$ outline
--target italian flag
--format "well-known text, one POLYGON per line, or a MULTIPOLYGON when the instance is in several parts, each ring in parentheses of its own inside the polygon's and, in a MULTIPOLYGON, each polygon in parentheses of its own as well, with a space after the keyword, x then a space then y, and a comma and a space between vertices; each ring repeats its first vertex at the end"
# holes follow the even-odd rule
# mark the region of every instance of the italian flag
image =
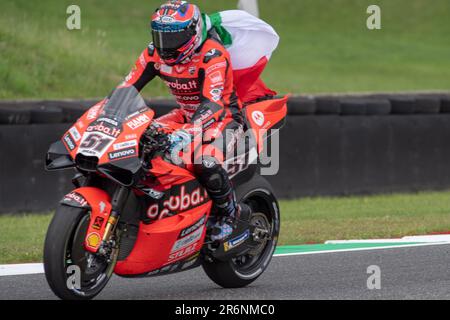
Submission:
POLYGON ((203 20, 205 24, 204 32, 206 37, 206 33, 214 27, 230 54, 234 73, 234 80, 238 95, 243 103, 248 102, 267 95, 275 95, 275 92, 266 87, 260 78, 260 76, 274 51, 277 47, 280 39, 278 35, 272 27, 262 20, 242 10, 230 10, 216 13, 209 15, 203 14, 203 20))

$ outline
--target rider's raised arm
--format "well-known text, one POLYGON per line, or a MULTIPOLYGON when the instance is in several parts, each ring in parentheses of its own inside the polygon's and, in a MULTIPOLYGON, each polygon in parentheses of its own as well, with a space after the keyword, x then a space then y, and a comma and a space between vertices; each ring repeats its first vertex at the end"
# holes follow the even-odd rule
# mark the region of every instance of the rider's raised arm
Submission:
POLYGON ((124 82, 121 86, 129 86, 133 85, 139 92, 152 80, 159 74, 158 70, 155 68, 156 58, 157 54, 154 47, 151 42, 148 47, 144 50, 137 60, 133 68, 126 78, 124 82))

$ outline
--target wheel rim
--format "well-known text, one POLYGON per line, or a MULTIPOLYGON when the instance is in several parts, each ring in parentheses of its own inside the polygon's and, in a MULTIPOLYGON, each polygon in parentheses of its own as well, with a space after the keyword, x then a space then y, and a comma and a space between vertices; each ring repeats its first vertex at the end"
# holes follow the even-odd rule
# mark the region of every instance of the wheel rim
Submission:
POLYGON ((255 249, 244 255, 231 260, 237 274, 244 278, 249 278, 254 277, 262 273, 267 266, 274 252, 277 241, 277 230, 279 227, 279 223, 276 210, 269 205, 268 204, 273 202, 268 191, 260 190, 258 191, 254 191, 242 199, 242 202, 250 206, 253 212, 250 221, 259 228, 268 230, 269 234, 269 238, 264 240, 255 249), (260 202, 262 201, 267 204, 265 210, 261 210, 260 202))
POLYGON ((84 242, 90 219, 90 215, 87 214, 83 216, 66 244, 66 247, 64 261, 66 271, 70 266, 74 265, 78 266, 80 270, 80 289, 76 288, 70 288, 71 291, 80 296, 88 296, 95 295, 99 290, 105 286, 112 274, 114 267, 117 254, 113 254, 113 257, 109 263, 105 258, 97 256, 89 252, 84 249, 84 242))
POLYGON ((251 219, 250 224, 256 226, 257 228, 255 236, 256 240, 261 243, 251 251, 251 254, 255 256, 261 254, 270 238, 272 231, 272 226, 265 215, 265 214, 257 212, 253 214, 251 219))

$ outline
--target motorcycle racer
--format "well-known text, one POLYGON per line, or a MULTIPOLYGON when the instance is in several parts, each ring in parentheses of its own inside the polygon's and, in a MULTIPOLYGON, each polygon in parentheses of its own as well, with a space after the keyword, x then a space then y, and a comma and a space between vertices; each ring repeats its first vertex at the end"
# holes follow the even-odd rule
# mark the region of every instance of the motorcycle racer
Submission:
POLYGON ((269 99, 275 93, 267 88, 259 78, 278 42, 278 35, 267 23, 241 10, 223 11, 209 15, 201 14, 198 8, 184 1, 171 1, 158 8, 152 18, 153 42, 145 48, 129 75, 108 97, 87 110, 49 148, 45 158, 46 171, 74 170, 76 174, 71 181, 74 188, 59 201, 46 235, 43 256, 45 278, 52 291, 61 299, 88 300, 97 296, 105 287, 114 274, 126 278, 157 277, 202 267, 208 277, 222 288, 244 288, 258 279, 268 267, 277 245, 280 231, 280 207, 271 185, 251 164, 264 156, 272 134, 286 123, 288 96, 269 99), (155 118, 155 112, 139 92, 156 77, 161 78, 176 98, 179 108, 160 118, 155 118), (73 274, 66 270, 78 270, 79 284, 73 285, 73 274))
MULTIPOLYGON (((199 128, 203 134, 201 159, 194 159, 190 167, 213 200, 217 216, 221 216, 211 237, 212 241, 221 241, 230 236, 233 231, 233 222, 243 208, 238 206, 234 189, 227 172, 223 166, 223 162, 234 148, 233 144, 243 131, 242 102, 238 97, 234 81, 231 58, 215 28, 207 28, 207 22, 197 6, 184 1, 172 0, 159 7, 153 15, 151 25, 153 41, 141 54, 134 67, 121 86, 134 86, 139 92, 156 77, 161 78, 174 96, 180 108, 174 110, 157 120, 159 130, 170 127, 170 123, 182 124, 181 129, 170 133, 171 151, 176 150, 191 143, 199 128)), ((276 93, 266 88, 259 78, 260 70, 256 77, 247 84, 247 89, 254 93, 256 89, 250 90, 253 82, 260 86, 259 97, 267 95, 271 96, 276 93)), ((258 94, 253 94, 251 98, 258 98, 258 94)))

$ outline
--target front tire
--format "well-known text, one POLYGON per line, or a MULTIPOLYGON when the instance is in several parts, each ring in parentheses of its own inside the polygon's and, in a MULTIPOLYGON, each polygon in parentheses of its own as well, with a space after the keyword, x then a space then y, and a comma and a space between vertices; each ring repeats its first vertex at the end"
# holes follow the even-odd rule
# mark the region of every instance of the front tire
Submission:
POLYGON ((48 283, 53 292, 60 298, 66 300, 88 300, 93 298, 101 292, 108 282, 113 272, 116 260, 114 258, 109 262, 88 252, 84 248, 84 241, 89 224, 90 217, 89 212, 85 209, 76 208, 60 205, 57 210, 48 229, 45 241, 44 250, 44 265, 45 275, 48 283), (73 281, 80 284, 79 288, 70 285, 73 281), (75 269, 73 266, 78 266, 79 274, 75 269), (79 281, 72 277, 79 277, 79 281))
POLYGON ((280 228, 280 216, 278 203, 271 186, 263 177, 256 175, 252 180, 236 188, 237 197, 240 203, 244 203, 250 206, 253 213, 253 217, 259 221, 268 221, 271 229, 271 237, 260 251, 259 255, 253 259, 248 259, 250 264, 240 263, 241 256, 226 262, 216 260, 211 262, 205 261, 202 266, 209 278, 218 285, 224 288, 241 288, 247 286, 259 278, 267 268, 271 260, 277 244, 280 228))

